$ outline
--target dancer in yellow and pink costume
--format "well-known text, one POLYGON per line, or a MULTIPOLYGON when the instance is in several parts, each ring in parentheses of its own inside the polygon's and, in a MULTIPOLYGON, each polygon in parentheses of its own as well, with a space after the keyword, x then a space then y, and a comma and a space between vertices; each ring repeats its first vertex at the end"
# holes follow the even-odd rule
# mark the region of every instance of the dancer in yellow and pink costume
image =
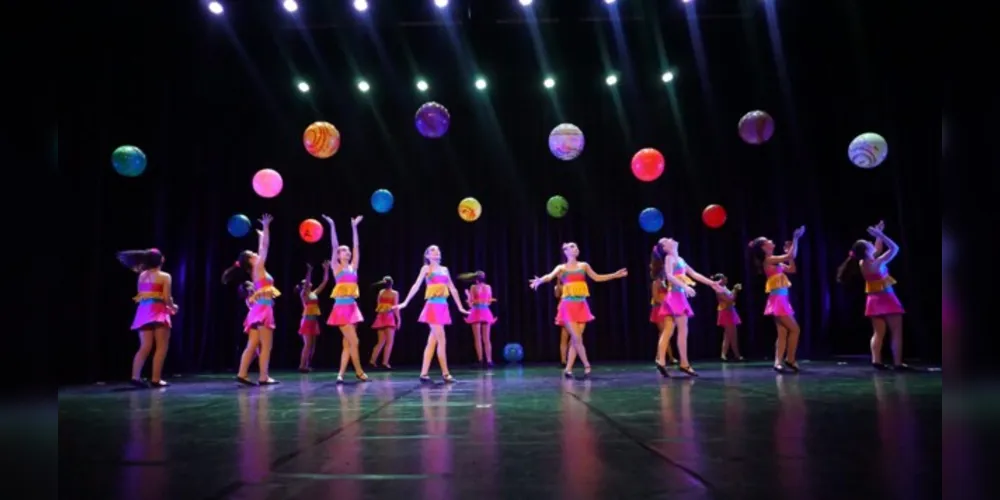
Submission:
POLYGON ((797 272, 795 261, 798 252, 799 240, 806 231, 803 225, 794 231, 792 240, 785 243, 783 255, 774 255, 775 243, 771 240, 763 236, 750 241, 749 248, 752 262, 758 273, 766 275, 765 292, 768 296, 766 301, 764 314, 773 317, 777 332, 777 337, 775 346, 774 371, 781 373, 787 372, 796 373, 800 370, 796 361, 796 354, 800 332, 788 294, 791 283, 787 275, 797 272))
POLYGON ((357 303, 359 295, 358 281, 359 247, 358 226, 363 219, 362 215, 351 219, 353 249, 339 243, 335 224, 331 217, 322 215, 330 227, 332 251, 331 260, 335 284, 330 297, 334 299, 334 304, 326 324, 339 328, 343 336, 341 359, 336 383, 344 384, 343 378, 349 363, 353 364, 357 381, 365 382, 369 380, 363 369, 360 361, 359 346, 356 324, 363 322, 363 316, 357 303))

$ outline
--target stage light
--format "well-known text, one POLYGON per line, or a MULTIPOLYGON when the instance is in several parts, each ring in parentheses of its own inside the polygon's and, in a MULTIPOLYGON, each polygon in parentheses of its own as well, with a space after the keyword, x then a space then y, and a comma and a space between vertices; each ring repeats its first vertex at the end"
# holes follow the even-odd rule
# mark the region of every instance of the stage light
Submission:
POLYGON ((475 82, 475 86, 478 90, 482 91, 482 90, 486 89, 487 85, 486 79, 482 78, 478 78, 475 82))
POLYGON ((310 87, 307 82, 301 81, 297 84, 297 86, 300 91, 300 92, 305 93, 309 92, 310 88, 310 87))
POLYGON ((548 89, 550 89, 554 87, 556 82, 555 81, 552 77, 547 77, 543 82, 544 87, 548 89))
POLYGON ((427 82, 423 80, 418 80, 416 84, 417 89, 421 92, 426 92, 429 88, 429 86, 427 82))
POLYGON ((687 4, 692 2, 692 0, 682 0, 682 4, 683 3, 687 4))
POLYGON ((675 76, 674 75, 672 71, 668 71, 664 73, 663 74, 661 78, 664 83, 668 83, 673 81, 675 76))
POLYGON ((613 86, 617 84, 618 83, 618 79, 616 75, 612 74, 606 77, 605 82, 608 86, 613 86))
POLYGON ((519 0, 520 5, 521 5, 526 7, 531 5, 532 4, 532 0, 519 0))
POLYGON ((437 7, 442 9, 448 6, 448 0, 434 0, 434 3, 437 7))
POLYGON ((359 12, 363 12, 367 10, 368 8, 368 2, 365 0, 354 0, 353 5, 354 9, 359 12))
POLYGON ((283 6, 287 12, 293 13, 297 11, 298 9, 298 5, 296 1, 294 0, 286 0, 283 2, 283 6))
POLYGON ((605 3, 609 5, 614 4, 616 0, 604 0, 604 4, 605 3))
POLYGON ((370 90, 370 86, 366 81, 362 80, 360 80, 357 85, 358 88, 361 92, 366 93, 370 90))
POLYGON ((221 15, 224 11, 223 7, 220 3, 216 1, 211 1, 208 5, 210 12, 216 15, 221 15))

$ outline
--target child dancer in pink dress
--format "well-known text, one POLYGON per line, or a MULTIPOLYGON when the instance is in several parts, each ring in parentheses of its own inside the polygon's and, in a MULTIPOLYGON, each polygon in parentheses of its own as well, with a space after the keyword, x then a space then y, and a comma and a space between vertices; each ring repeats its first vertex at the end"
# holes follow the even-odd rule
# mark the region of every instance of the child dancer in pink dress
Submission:
MULTIPOLYGON (((664 262, 665 256, 659 243, 652 248, 650 263, 651 295, 650 306, 650 322, 654 324, 657 328, 658 334, 664 330, 667 316, 665 311, 662 309, 662 305, 667 295, 669 289, 666 281, 664 269, 664 262)), ((678 364, 678 360, 672 355, 672 345, 668 342, 666 348, 666 361, 670 364, 678 364)))
POLYGON ((497 300, 492 297, 492 287, 484 281, 486 276, 483 271, 477 271, 473 273, 466 273, 459 276, 459 280, 475 282, 465 291, 466 302, 471 311, 464 321, 471 325, 474 338, 477 360, 479 364, 483 364, 485 352, 485 362, 487 367, 493 367, 491 336, 491 326, 497 321, 490 309, 490 305, 497 300))
POLYGON ((344 383, 343 377, 349 362, 353 364, 357 380, 365 383, 369 380, 360 363, 359 342, 355 324, 363 322, 363 316, 357 304, 359 293, 358 282, 359 242, 357 225, 364 219, 361 215, 351 219, 353 239, 353 249, 339 245, 336 229, 333 220, 329 216, 323 215, 330 227, 333 269, 336 284, 332 291, 331 296, 335 301, 333 308, 327 321, 327 325, 339 327, 343 337, 340 367, 336 381, 339 385, 344 383))
POLYGON ((891 344, 894 368, 902 370, 910 369, 903 363, 902 352, 902 317, 905 311, 893 288, 896 281, 889 274, 887 265, 898 255, 899 249, 897 244, 883 233, 884 223, 880 222, 877 226, 868 228, 868 233, 875 238, 875 244, 865 240, 858 240, 853 246, 848 258, 838 269, 837 282, 843 282, 851 270, 859 270, 865 281, 866 300, 865 315, 871 319, 874 332, 870 341, 872 367, 883 371, 888 368, 882 361, 882 347, 887 328, 891 333, 891 344), (850 265, 856 261, 857 267, 850 265), (887 247, 882 253, 882 246, 887 247))
POLYGON ((269 364, 273 342, 273 333, 275 328, 274 311, 274 300, 282 294, 274 285, 274 280, 265 267, 269 250, 271 215, 265 213, 260 220, 262 229, 258 230, 258 252, 246 250, 240 253, 236 262, 223 273, 222 282, 228 284, 242 274, 249 274, 253 282, 253 293, 245 299, 250 307, 244 323, 244 331, 248 336, 248 342, 242 354, 239 368, 236 379, 239 384, 250 386, 258 385, 248 379, 249 364, 257 357, 260 372, 258 381, 260 385, 272 385, 280 383, 269 376, 269 364))
POLYGON ((417 321, 429 325, 430 331, 424 353, 420 376, 421 383, 433 383, 428 374, 431 361, 436 353, 445 383, 452 383, 456 381, 448 369, 446 353, 446 340, 444 326, 452 324, 447 303, 448 295, 452 297, 459 311, 464 315, 470 314, 462 305, 456 288, 450 276, 448 268, 440 264, 441 254, 439 247, 431 244, 424 252, 424 263, 404 302, 393 307, 394 311, 404 309, 419 289, 422 283, 426 284, 425 305, 417 321))
POLYGON ((308 373, 312 371, 311 364, 315 349, 316 339, 320 332, 319 318, 321 313, 319 305, 318 296, 325 288, 328 282, 330 264, 326 261, 322 262, 323 275, 323 281, 313 290, 311 279, 313 267, 307 263, 307 275, 296 288, 303 306, 303 311, 298 332, 303 341, 303 346, 300 356, 299 372, 308 373))
POLYGON ((723 327, 723 337, 721 351, 721 360, 724 362, 728 361, 728 353, 730 348, 738 361, 744 360, 739 351, 737 335, 737 327, 741 324, 741 320, 735 308, 736 298, 742 288, 741 284, 737 284, 730 290, 725 288, 728 282, 728 278, 720 273, 711 276, 711 280, 719 284, 722 289, 716 293, 718 302, 717 311, 717 326, 723 327))
POLYGON ((711 287, 718 293, 720 286, 694 270, 678 253, 678 242, 670 238, 661 238, 658 243, 664 256, 663 270, 668 286, 667 294, 660 307, 665 318, 663 330, 659 338, 655 363, 657 369, 664 378, 669 376, 666 366, 666 354, 676 324, 678 335, 677 343, 680 360, 678 369, 692 377, 699 376, 689 363, 687 350, 688 320, 694 315, 687 298, 696 296, 692 285, 698 282, 711 287))
POLYGON ((562 295, 558 307, 557 323, 568 331, 571 341, 568 350, 564 378, 573 378, 572 369, 578 355, 585 367, 584 377, 589 378, 591 368, 582 339, 582 334, 587 323, 594 319, 587 302, 589 291, 586 280, 587 276, 597 283, 627 277, 627 270, 623 268, 611 274, 597 274, 588 263, 578 261, 579 249, 575 242, 567 242, 562 245, 565 262, 556 266, 551 272, 541 277, 534 277, 528 284, 534 291, 542 284, 558 277, 562 285, 562 295))
POLYGON ((389 360, 393 346, 395 334, 401 325, 399 310, 393 310, 393 306, 398 305, 399 293, 393 289, 393 280, 391 276, 386 276, 372 286, 384 286, 377 296, 376 318, 371 327, 377 331, 378 339, 377 343, 371 354, 370 363, 371 367, 377 367, 376 362, 381 350, 382 354, 382 368, 392 370, 389 360))
POLYGON ((172 297, 172 276, 161 270, 164 260, 162 253, 156 249, 118 252, 117 257, 121 263, 139 274, 137 282, 138 293, 133 299, 138 305, 131 329, 139 332, 140 346, 133 359, 131 378, 131 384, 137 387, 164 387, 168 385, 162 378, 162 369, 168 349, 171 326, 171 316, 179 310, 172 297), (155 341, 155 352, 153 357, 152 376, 149 384, 141 378, 142 369, 155 341))
POLYGON ((773 317, 777 331, 774 370, 780 373, 788 372, 795 373, 799 371, 796 361, 796 353, 800 332, 800 328, 795 318, 793 309, 788 298, 788 288, 792 285, 787 275, 796 273, 795 258, 797 254, 799 240, 805 232, 805 227, 801 226, 794 231, 792 241, 785 243, 783 255, 773 255, 775 247, 774 242, 764 237, 759 237, 750 242, 750 255, 757 270, 766 276, 765 293, 768 294, 764 314, 773 317))

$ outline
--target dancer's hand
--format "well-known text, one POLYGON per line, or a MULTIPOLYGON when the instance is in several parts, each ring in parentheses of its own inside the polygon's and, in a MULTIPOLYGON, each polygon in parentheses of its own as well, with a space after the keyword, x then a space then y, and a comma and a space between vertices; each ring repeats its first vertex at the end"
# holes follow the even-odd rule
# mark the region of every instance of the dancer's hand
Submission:
POLYGON ((870 235, 874 237, 879 238, 883 236, 883 232, 879 229, 876 227, 870 227, 866 230, 870 235))
POLYGON ((262 227, 262 228, 267 229, 272 221, 273 221, 273 217, 270 214, 264 213, 261 218, 258 222, 260 222, 262 227))
POLYGON ((540 285, 542 282, 542 278, 536 276, 531 280, 529 282, 529 287, 533 290, 537 290, 537 289, 540 285))
POLYGON ((326 222, 332 226, 334 225, 333 219, 329 216, 325 214, 322 214, 321 216, 326 222))
POLYGON ((793 246, 793 242, 791 241, 786 241, 785 240, 783 249, 784 253, 786 253, 790 252, 793 246))
POLYGON ((622 268, 614 273, 614 277, 617 279, 623 278, 628 276, 628 272, 626 268, 622 268))
POLYGON ((739 283, 737 283, 733 288, 734 291, 741 291, 742 289, 742 285, 739 283))
POLYGON ((458 309, 461 314, 466 316, 471 313, 470 312, 464 308, 460 306, 458 306, 458 309))
POLYGON ((176 314, 179 310, 179 306, 178 306, 175 304, 174 304, 168 307, 168 309, 169 313, 173 315, 174 314, 176 314))
POLYGON ((324 271, 325 272, 329 270, 330 266, 331 265, 329 260, 322 262, 321 266, 324 271))
POLYGON ((802 237, 804 235, 805 231, 806 230, 804 225, 798 228, 794 231, 793 236, 794 239, 798 239, 802 237))
POLYGON ((692 298, 696 296, 696 291, 692 287, 685 285, 683 289, 684 292, 687 297, 692 298))
POLYGON ((306 263, 306 268, 308 273, 310 273, 313 271, 313 267, 311 263, 306 263))
POLYGON ((884 231, 885 224, 884 220, 880 220, 874 227, 880 231, 884 231))
POLYGON ((408 304, 407 302, 403 302, 403 303, 392 306, 392 310, 401 310, 405 308, 408 304))
POLYGON ((727 289, 722 285, 720 281, 716 281, 711 283, 710 288, 711 288, 717 293, 724 293, 727 289))
POLYGON ((357 227, 363 219, 363 216, 359 215, 351 219, 352 228, 353 227, 357 227))

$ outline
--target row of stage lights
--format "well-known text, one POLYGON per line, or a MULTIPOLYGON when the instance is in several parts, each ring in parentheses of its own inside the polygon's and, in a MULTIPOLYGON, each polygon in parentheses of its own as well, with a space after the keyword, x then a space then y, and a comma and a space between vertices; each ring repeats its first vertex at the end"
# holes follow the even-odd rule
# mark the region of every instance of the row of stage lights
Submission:
MULTIPOLYGON (((475 80, 474 85, 478 91, 486 91, 488 84, 485 78, 480 77, 475 80)), ((605 79, 605 84, 610 87, 617 85, 619 82, 618 76, 614 74, 609 74, 605 79)), ((416 81, 416 87, 419 92, 427 92, 430 87, 426 80, 421 79, 416 81)), ((357 89, 363 93, 368 93, 371 89, 370 84, 364 80, 359 80, 357 84, 357 89)), ((661 75, 661 81, 665 83, 670 83, 674 81, 676 75, 671 71, 667 71, 661 75)), ((543 80, 542 84, 545 89, 553 89, 557 83, 553 77, 548 77, 543 80)), ((311 88, 307 82, 303 81, 298 81, 297 87, 301 93, 308 93, 311 88)))
MULTIPOLYGON (((298 11, 299 6, 297 0, 279 0, 286 11, 293 13, 298 11)), ((220 15, 224 13, 224 8, 222 3, 218 1, 210 1, 208 4, 209 11, 216 15, 220 15)), ((352 0, 352 4, 355 10, 359 12, 364 12, 368 10, 369 6, 368 0, 352 0)), ((448 8, 449 0, 432 0, 435 6, 440 9, 448 8)), ((533 0, 516 0, 521 6, 528 7, 533 4, 533 0)), ((611 5, 617 3, 617 0, 601 0, 604 4, 611 5)), ((693 3, 694 0, 680 0, 680 2, 686 4, 693 3)))

